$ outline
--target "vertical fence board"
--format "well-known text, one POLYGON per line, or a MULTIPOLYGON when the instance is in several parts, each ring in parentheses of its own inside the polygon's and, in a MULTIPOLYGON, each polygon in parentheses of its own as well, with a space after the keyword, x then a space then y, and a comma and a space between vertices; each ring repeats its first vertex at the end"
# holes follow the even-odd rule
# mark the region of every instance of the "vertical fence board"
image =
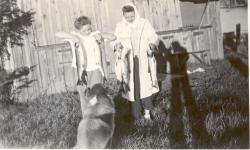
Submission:
POLYGON ((216 31, 217 43, 218 43, 217 45, 218 59, 223 59, 224 57, 223 42, 222 29, 221 25, 220 10, 220 1, 216 1, 215 3, 214 1, 216 13, 215 14, 216 18, 215 25, 216 31))

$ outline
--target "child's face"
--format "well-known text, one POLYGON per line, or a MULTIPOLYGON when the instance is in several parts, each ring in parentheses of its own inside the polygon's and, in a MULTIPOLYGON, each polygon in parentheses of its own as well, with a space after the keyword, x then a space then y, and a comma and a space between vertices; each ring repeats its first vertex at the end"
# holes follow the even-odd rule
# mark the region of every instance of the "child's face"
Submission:
POLYGON ((80 33, 85 36, 87 36, 92 32, 92 28, 90 24, 89 24, 82 26, 82 28, 80 29, 80 33))

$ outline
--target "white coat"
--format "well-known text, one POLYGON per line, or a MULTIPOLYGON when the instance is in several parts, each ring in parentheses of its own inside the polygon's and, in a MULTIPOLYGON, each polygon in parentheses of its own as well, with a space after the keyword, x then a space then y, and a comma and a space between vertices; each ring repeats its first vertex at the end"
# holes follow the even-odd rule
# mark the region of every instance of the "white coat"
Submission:
POLYGON ((117 40, 111 43, 111 47, 112 45, 113 49, 115 44, 121 42, 122 45, 128 49, 132 50, 129 55, 130 67, 130 79, 129 83, 130 91, 127 93, 123 93, 123 97, 131 101, 134 101, 138 99, 146 98, 159 91, 158 84, 157 87, 152 86, 151 78, 150 73, 148 67, 148 61, 147 50, 149 50, 149 43, 152 43, 158 45, 158 37, 155 31, 150 22, 146 19, 140 18, 140 17, 136 8, 133 4, 125 4, 134 7, 135 11, 135 19, 133 23, 128 23, 123 17, 123 20, 116 24, 115 34, 117 36, 117 40), (135 74, 134 65, 134 58, 137 57, 139 61, 139 70, 136 70, 136 72, 139 72, 139 83, 138 81, 134 82, 134 72, 135 74), (140 88, 136 91, 140 92, 139 97, 135 97, 135 86, 140 88), (139 86, 134 85, 139 84, 139 86))

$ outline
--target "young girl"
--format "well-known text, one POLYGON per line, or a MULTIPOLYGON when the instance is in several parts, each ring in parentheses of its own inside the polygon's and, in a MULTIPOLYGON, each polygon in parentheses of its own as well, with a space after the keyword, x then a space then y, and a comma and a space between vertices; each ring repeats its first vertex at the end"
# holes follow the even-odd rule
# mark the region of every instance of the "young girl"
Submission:
POLYGON ((74 25, 76 31, 70 32, 71 33, 61 32, 57 33, 56 36, 62 38, 66 41, 68 41, 71 45, 72 53, 73 55, 72 66, 77 69, 79 80, 85 82, 86 86, 91 88, 94 85, 98 83, 103 83, 105 76, 104 70, 103 69, 102 56, 101 52, 100 45, 103 41, 103 39, 106 39, 112 41, 116 39, 116 38, 113 34, 105 33, 101 33, 98 31, 92 31, 91 22, 89 18, 85 16, 81 16, 75 20, 74 25), (75 48, 77 48, 76 52, 79 54, 75 54, 75 48))

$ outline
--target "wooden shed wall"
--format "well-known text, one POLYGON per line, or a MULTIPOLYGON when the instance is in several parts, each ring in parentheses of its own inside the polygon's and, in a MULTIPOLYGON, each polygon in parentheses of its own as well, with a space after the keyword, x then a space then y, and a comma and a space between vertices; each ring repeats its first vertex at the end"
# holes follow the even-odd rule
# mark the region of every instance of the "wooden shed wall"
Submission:
MULTIPOLYGON (((21 96, 23 100, 31 99, 40 94, 48 94, 71 90, 74 90, 76 83, 76 72, 71 66, 71 52, 68 45, 57 44, 63 42, 55 37, 55 33, 59 31, 64 31, 68 32, 74 30, 73 23, 78 16, 85 15, 90 18, 95 29, 108 32, 113 32, 115 28, 115 24, 122 18, 121 8, 123 4, 133 1, 137 6, 142 17, 148 18, 151 22, 157 31, 170 30, 177 29, 182 27, 182 20, 179 0, 95 0, 18 0, 20 8, 24 10, 28 10, 32 9, 36 12, 33 25, 29 30, 29 35, 24 37, 24 46, 12 49, 13 57, 13 64, 15 68, 22 66, 31 66, 36 65, 35 70, 25 79, 32 81, 29 88, 22 89, 21 96)), ((193 51, 193 45, 200 46, 202 42, 207 41, 206 43, 207 47, 211 48, 211 52, 212 58, 217 58, 217 54, 222 50, 219 48, 220 44, 213 44, 222 39, 216 39, 217 31, 219 31, 219 27, 214 28, 205 30, 205 35, 200 38, 196 37, 195 40, 189 38, 189 47, 188 50, 193 51), (216 50, 220 51, 215 53, 214 52, 216 50)), ((209 9, 206 14, 206 23, 212 23, 216 26, 220 26, 218 21, 213 21, 219 18, 215 13, 219 7, 216 1, 209 4, 209 9)), ((106 43, 105 51, 109 65, 109 73, 113 72, 114 57, 112 52, 109 48, 108 43, 106 43)), ((171 41, 176 40, 183 42, 184 33, 175 33, 171 39, 167 39, 164 41, 167 46, 171 41)))

